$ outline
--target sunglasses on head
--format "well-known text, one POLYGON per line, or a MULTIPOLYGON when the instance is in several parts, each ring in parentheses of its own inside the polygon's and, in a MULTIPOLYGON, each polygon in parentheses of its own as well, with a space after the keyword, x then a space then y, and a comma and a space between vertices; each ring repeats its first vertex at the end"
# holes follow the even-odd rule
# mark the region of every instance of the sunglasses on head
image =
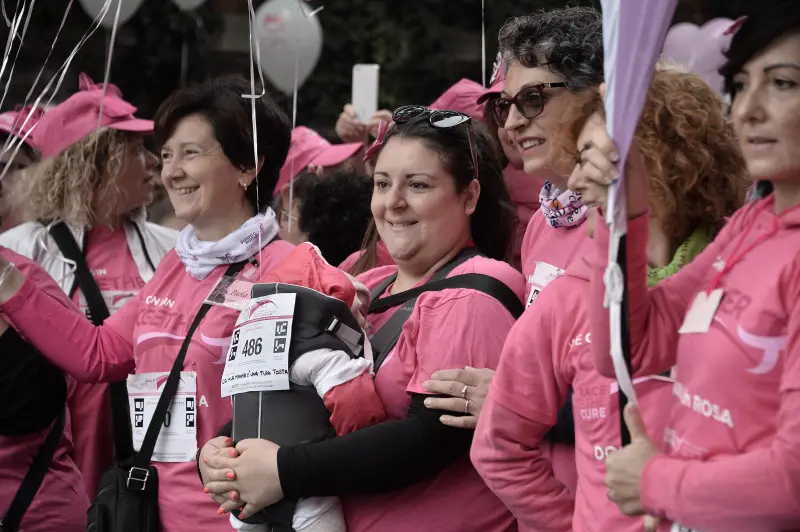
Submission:
POLYGON ((463 113, 449 110, 431 110, 423 106, 410 105, 397 108, 394 112, 392 118, 394 122, 401 124, 422 116, 428 116, 428 120, 430 125, 435 128, 446 129, 455 127, 462 124, 467 124, 468 139, 473 166, 473 178, 478 180, 478 160, 473 140, 472 131, 471 117, 463 113))
POLYGON ((492 105, 493 116, 500 128, 504 126, 508 118, 511 106, 514 105, 525 118, 531 119, 540 115, 544 109, 544 88, 562 88, 568 86, 563 82, 555 82, 551 83, 545 83, 527 86, 522 89, 512 98, 499 97, 493 100, 492 105))

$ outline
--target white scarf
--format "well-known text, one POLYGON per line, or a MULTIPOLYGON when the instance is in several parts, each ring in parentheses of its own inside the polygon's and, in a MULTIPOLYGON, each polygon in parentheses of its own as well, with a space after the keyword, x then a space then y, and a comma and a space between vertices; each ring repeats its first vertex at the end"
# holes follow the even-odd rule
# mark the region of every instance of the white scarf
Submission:
POLYGON ((175 249, 180 259, 184 264, 189 275, 198 280, 203 280, 217 267, 221 265, 228 265, 246 260, 254 256, 259 250, 261 246, 265 246, 272 241, 278 232, 279 228, 274 211, 268 208, 266 213, 254 216, 233 232, 214 242, 200 241, 193 227, 189 225, 180 232, 175 249))

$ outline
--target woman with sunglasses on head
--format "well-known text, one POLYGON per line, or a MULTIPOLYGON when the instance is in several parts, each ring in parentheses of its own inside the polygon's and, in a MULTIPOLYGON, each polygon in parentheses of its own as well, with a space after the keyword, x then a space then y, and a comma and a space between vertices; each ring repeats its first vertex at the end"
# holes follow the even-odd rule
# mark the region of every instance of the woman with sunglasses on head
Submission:
MULTIPOLYGON (((517 529, 509 512, 483 483, 469 463, 468 452, 473 433, 440 424, 441 411, 429 410, 423 404, 429 396, 420 386, 436 369, 468 365, 494 368, 506 334, 515 320, 504 304, 487 294, 468 287, 419 294, 394 346, 377 358, 375 385, 390 420, 334 439, 315 443, 279 447, 261 439, 256 452, 236 458, 218 456, 207 461, 214 468, 203 476, 208 490, 217 494, 237 491, 239 498, 267 506, 285 497, 342 496, 349 532, 422 530, 453 531, 471 530, 508 531, 517 529), (228 481, 225 476, 234 472, 240 481, 228 481)), ((467 116, 448 111, 430 111, 422 107, 403 107, 394 112, 394 125, 377 140, 370 153, 376 155, 372 209, 377 235, 383 240, 397 265, 374 268, 358 278, 373 291, 373 299, 398 294, 424 284, 435 274, 451 277, 466 273, 481 273, 501 282, 519 305, 525 283, 520 274, 501 260, 507 258, 514 214, 493 142, 481 124, 470 124, 467 116)), ((373 346, 399 307, 369 315, 373 346)), ((224 505, 225 509, 237 507, 236 500, 224 505)), ((461 402, 468 413, 472 402, 461 402)), ((244 508, 246 516, 256 509, 244 508)))
MULTIPOLYGON (((635 376, 658 373, 675 365, 674 405, 667 420, 667 432, 673 436, 663 452, 653 442, 635 407, 624 412, 633 442, 606 460, 608 495, 626 515, 647 514, 675 522, 672 530, 776 531, 800 529, 800 289, 800 135, 800 3, 785 0, 761 9, 747 19, 734 37, 722 71, 732 96, 731 117, 750 174, 755 179, 771 181, 775 191, 768 197, 741 207, 702 254, 679 272, 650 290, 646 285, 647 251, 653 240, 649 235, 649 203, 647 172, 635 151, 626 163, 628 287, 632 370, 635 376)), ((610 235, 605 223, 597 222, 590 302, 593 360, 599 373, 614 378, 610 357, 608 312, 603 308, 603 278, 610 235)), ((606 133, 601 114, 590 119, 580 141, 586 196, 602 199, 615 175, 615 146, 606 133)))
MULTIPOLYGON (((241 96, 251 92, 250 82, 239 76, 227 76, 179 89, 163 102, 155 117, 155 142, 161 147, 162 177, 177 216, 190 224, 180 233, 175 250, 168 252, 149 281, 113 315, 97 327, 43 293, 5 259, 0 259, 0 308, 26 338, 54 363, 82 381, 104 382, 128 379, 129 394, 157 394, 188 335, 192 335, 181 368, 179 393, 193 401, 183 400, 183 411, 173 416, 187 423, 172 423, 173 432, 161 431, 150 463, 158 472, 158 498, 161 531, 221 532, 229 530, 228 520, 215 515, 217 507, 197 488, 196 455, 198 443, 210 440, 231 417, 231 401, 219 396, 226 351, 240 310, 223 305, 210 305, 204 318, 200 311, 209 295, 225 275, 255 283, 291 253, 293 245, 275 239, 279 226, 268 204, 289 147, 290 129, 286 116, 268 96, 250 100, 241 96), (254 132, 252 105, 256 115, 254 132), (193 335, 195 320, 201 319, 193 335)), ((146 401, 131 401, 135 432, 140 442, 155 405, 146 401)))
MULTIPOLYGON (((524 526, 537 530, 636 532, 642 530, 641 518, 627 518, 606 498, 604 458, 618 448, 620 437, 618 399, 613 380, 598 374, 593 368, 586 292, 591 271, 589 259, 595 245, 587 241, 564 275, 554 280, 512 328, 478 426, 471 454, 477 470, 524 526), (570 503, 554 504, 552 494, 563 489, 537 449, 554 424, 570 389, 574 390, 572 403, 575 422, 578 483, 573 513, 570 503)), ((654 209, 650 223, 659 236, 648 250, 648 284, 653 285, 676 272, 703 250, 725 219, 741 205, 747 183, 742 155, 724 112, 723 100, 699 77, 666 65, 658 65, 636 135, 646 164, 654 209)), ((672 394, 672 383, 664 375, 641 378, 636 385, 637 396, 653 436, 661 443, 672 394)), ((574 109, 577 120, 588 118, 583 110, 574 109)))

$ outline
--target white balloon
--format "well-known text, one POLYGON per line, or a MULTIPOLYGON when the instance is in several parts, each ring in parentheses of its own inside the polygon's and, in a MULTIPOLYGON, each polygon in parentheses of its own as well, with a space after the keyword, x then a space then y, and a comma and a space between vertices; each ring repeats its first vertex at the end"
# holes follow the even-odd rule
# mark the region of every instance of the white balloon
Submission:
MULTIPOLYGON (((109 8, 106 14, 103 18, 100 23, 104 28, 112 28, 114 23, 118 2, 122 2, 120 10, 119 23, 120 25, 125 23, 133 16, 140 6, 143 0, 111 0, 109 8)), ((105 0, 79 0, 85 12, 93 19, 100 14, 105 3, 105 0)))
POLYGON ((271 0, 259 6, 255 16, 254 33, 260 44, 261 68, 264 74, 274 86, 287 95, 293 94, 296 60, 298 60, 298 86, 301 86, 313 71, 318 61, 322 48, 322 30, 316 16, 308 17, 312 10, 303 0, 271 0))
POLYGON ((181 10, 186 11, 190 11, 195 9, 205 3, 206 0, 172 0, 181 10))

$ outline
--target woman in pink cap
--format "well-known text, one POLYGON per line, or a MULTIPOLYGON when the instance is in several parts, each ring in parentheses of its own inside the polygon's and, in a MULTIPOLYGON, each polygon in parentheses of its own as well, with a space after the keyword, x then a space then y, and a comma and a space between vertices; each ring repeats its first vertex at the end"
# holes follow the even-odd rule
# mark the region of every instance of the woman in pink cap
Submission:
MULTIPOLYGON (((618 448, 620 440, 618 394, 615 381, 595 372, 591 355, 592 335, 589 328, 587 292, 591 270, 589 260, 593 245, 589 241, 579 251, 580 255, 567 269, 565 275, 554 281, 516 323, 506 342, 496 376, 479 421, 471 451, 472 461, 486 482, 513 512, 524 529, 590 532, 641 532, 642 519, 623 516, 606 495, 604 458, 618 448), (578 483, 574 504, 538 449, 556 420, 570 388, 575 422, 578 483)), ((662 65, 655 73, 636 136, 647 167, 654 209, 650 223, 659 236, 648 250, 648 284, 654 285, 689 263, 702 251, 728 216, 742 204, 747 183, 742 155, 724 112, 723 100, 699 77, 662 65)), ((640 406, 646 410, 646 421, 658 443, 662 442, 672 391, 670 379, 657 375, 640 378, 635 387, 640 406)))
MULTIPOLYGON (((199 441, 209 441, 231 417, 231 402, 219 396, 226 352, 239 311, 224 304, 213 304, 192 335, 190 328, 206 300, 225 274, 254 283, 291 253, 293 246, 277 239, 278 223, 268 204, 289 147, 290 129, 285 113, 269 98, 255 99, 256 132, 251 118, 253 101, 241 97, 252 90, 248 81, 236 76, 215 79, 175 91, 160 107, 155 120, 155 140, 161 148, 162 178, 177 215, 190 224, 179 235, 175 249, 167 253, 148 282, 101 326, 95 326, 43 293, 5 260, 0 260, 2 309, 18 330, 50 360, 82 381, 113 382, 127 379, 128 393, 158 397, 187 334, 191 334, 181 371, 178 392, 184 398, 182 409, 191 409, 191 423, 180 424, 180 432, 160 431, 151 462, 158 472, 158 497, 161 531, 217 532, 229 529, 227 519, 216 516, 216 507, 197 486, 195 457, 199 441)), ((154 404, 146 400, 130 402, 134 448, 140 448, 154 404)), ((96 505, 89 516, 105 511, 96 505)), ((174 416, 185 419, 182 411, 174 416)))
MULTIPOLYGON (((675 365, 674 405, 666 421, 669 440, 662 451, 650 437, 657 437, 635 407, 626 408, 625 417, 632 443, 606 459, 608 497, 627 515, 648 514, 673 523, 671 530, 717 531, 779 531, 800 529, 800 264, 797 251, 800 244, 800 3, 790 0, 774 3, 746 20, 733 39, 723 73, 732 98, 731 119, 752 178, 772 181, 774 192, 768 197, 748 204, 735 213, 713 242, 688 266, 650 290, 646 280, 648 250, 654 241, 649 229, 651 207, 646 169, 634 151, 626 163, 628 288, 630 312, 631 365, 635 376, 659 373, 675 365)), ((609 351, 609 318, 603 303, 605 290, 603 279, 610 236, 607 224, 598 221, 593 254, 589 311, 594 363, 599 373, 614 378, 609 351)), ((616 147, 608 135, 600 113, 590 119, 581 138, 584 195, 601 201, 616 173, 616 147)))
MULTIPOLYGON (((152 276, 158 263, 174 244, 178 233, 146 222, 144 207, 151 201, 157 160, 143 145, 144 136, 153 132, 153 122, 134 117, 136 108, 123 100, 117 86, 108 85, 104 101, 102 86, 93 83, 85 74, 81 74, 79 91, 44 115, 36 126, 34 138, 43 160, 21 186, 28 220, 38 220, 22 224, 0 236, 0 243, 39 263, 54 279, 87 316, 91 315, 83 289, 78 284, 72 259, 65 257, 49 230, 55 223, 64 222, 81 251, 100 289, 108 312, 113 314, 135 295, 152 276)), ((74 457, 83 474, 89 497, 94 498, 101 472, 112 462, 111 412, 107 384, 80 383, 70 399, 70 407, 73 413, 74 457)))

